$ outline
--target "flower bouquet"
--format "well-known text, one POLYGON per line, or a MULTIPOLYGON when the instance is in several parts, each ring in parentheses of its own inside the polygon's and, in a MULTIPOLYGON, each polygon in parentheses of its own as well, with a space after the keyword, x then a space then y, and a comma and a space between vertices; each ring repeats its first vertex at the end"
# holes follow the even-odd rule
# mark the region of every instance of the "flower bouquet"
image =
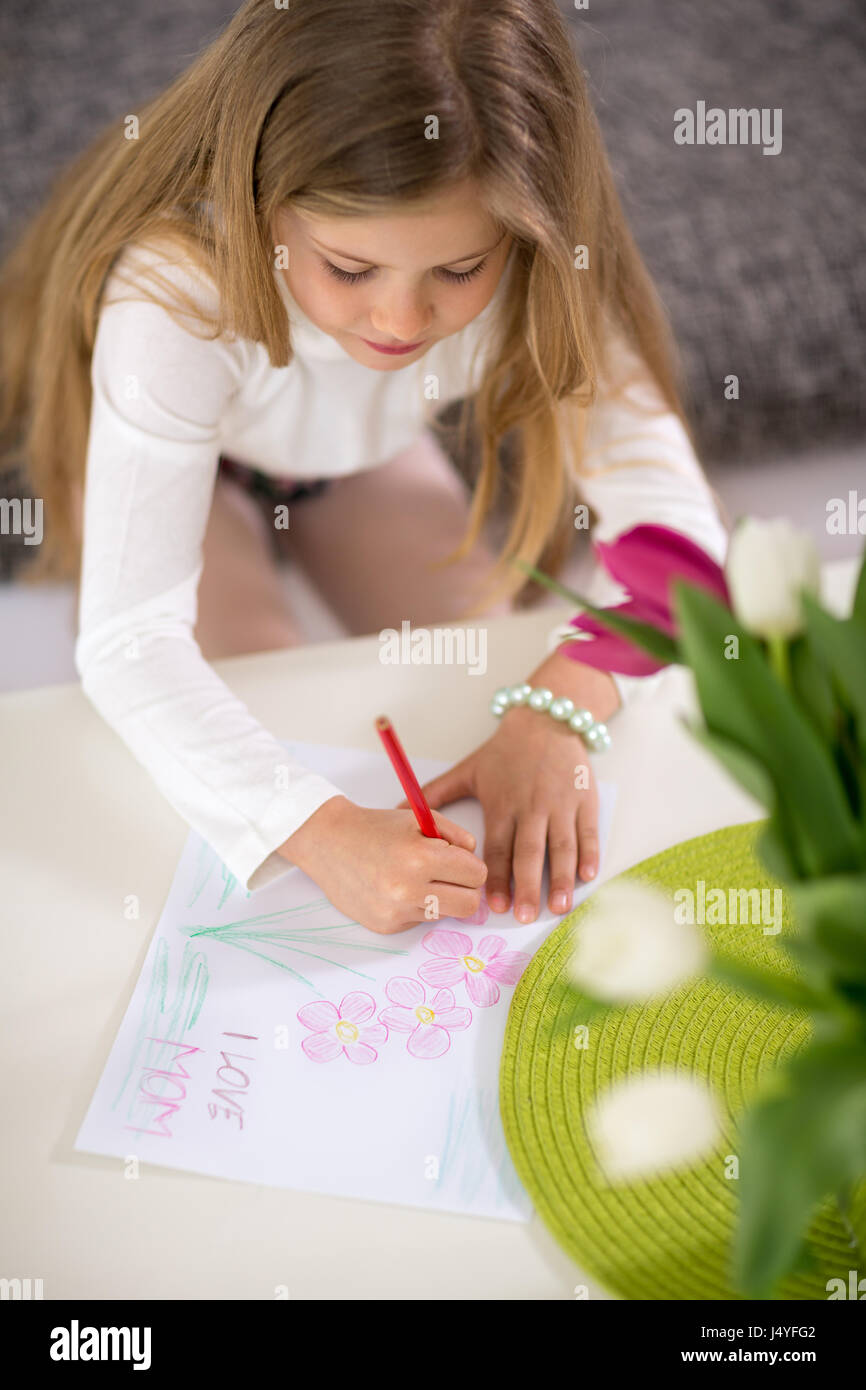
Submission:
MULTIPOLYGON (((782 943, 793 962, 792 974, 778 974, 708 952, 698 932, 675 921, 673 903, 638 885, 612 884, 597 891, 597 909, 577 933, 572 972, 583 993, 609 1005, 650 997, 702 972, 773 1003, 808 1011, 813 1025, 810 1041, 780 1070, 739 1123, 739 1215, 733 1251, 733 1284, 745 1294, 769 1298, 783 1276, 803 1265, 806 1232, 819 1203, 834 1195, 851 1237, 852 1260, 866 1276, 851 1220, 854 1196, 862 1197, 866 1180, 866 563, 861 565, 850 617, 834 617, 818 601, 819 560, 811 540, 784 523, 748 520, 735 530, 724 570, 685 536, 662 526, 643 525, 596 549, 602 563, 630 597, 616 608, 598 608, 541 572, 524 566, 534 579, 582 607, 563 650, 584 664, 629 675, 646 675, 674 662, 691 668, 703 719, 689 729, 767 812, 756 850, 768 872, 785 887, 796 928, 782 943)), ((587 1122, 605 1171, 621 1180, 695 1158, 716 1139, 714 1099, 691 1079, 675 1075, 632 1079, 607 1093, 587 1122)))

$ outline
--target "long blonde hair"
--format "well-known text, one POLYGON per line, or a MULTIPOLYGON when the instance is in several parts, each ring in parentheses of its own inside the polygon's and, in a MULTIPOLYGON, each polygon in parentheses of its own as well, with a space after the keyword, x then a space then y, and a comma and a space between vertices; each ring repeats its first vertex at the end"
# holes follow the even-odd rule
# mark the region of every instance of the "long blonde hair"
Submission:
MULTIPOLYGON (((477 180, 492 216, 514 239, 508 292, 478 390, 461 412, 464 445, 471 425, 481 458, 466 535, 444 564, 458 560, 471 549, 499 493, 503 445, 515 445, 509 532, 491 579, 491 590, 511 596, 528 586, 514 559, 558 573, 574 533, 571 503, 579 496, 581 422, 596 396, 608 324, 618 327, 647 364, 667 404, 688 428, 677 389, 671 336, 654 287, 627 226, 582 73, 553 0, 289 0, 246 0, 221 35, 164 91, 132 118, 112 124, 65 170, 0 267, 0 454, 24 467, 44 507, 44 537, 34 576, 75 576, 80 563, 80 516, 91 400, 90 365, 104 281, 125 244, 156 234, 169 236, 211 276, 220 298, 212 333, 232 333, 264 344, 275 368, 292 361, 288 322, 273 276, 272 218, 287 203, 324 216, 368 214, 428 196, 466 177, 477 180), (565 448, 561 402, 573 402, 565 448), (578 267, 578 246, 587 247, 588 265, 578 267), (438 138, 428 139, 432 115, 438 119, 438 138)), ((169 311, 185 309, 176 291, 169 311)))

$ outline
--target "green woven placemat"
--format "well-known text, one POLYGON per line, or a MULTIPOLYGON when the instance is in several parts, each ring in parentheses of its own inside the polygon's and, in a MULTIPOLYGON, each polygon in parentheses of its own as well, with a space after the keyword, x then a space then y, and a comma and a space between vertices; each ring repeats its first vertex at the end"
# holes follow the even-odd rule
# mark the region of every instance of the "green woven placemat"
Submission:
MULTIPOLYGON (((587 1018, 586 1005, 567 978, 573 928, 593 902, 590 898, 559 924, 534 957, 517 986, 509 1012, 500 1073, 500 1104, 506 1137, 517 1171, 547 1227, 572 1258, 610 1292, 634 1300, 705 1300, 738 1298, 729 1283, 729 1250, 736 1214, 736 1180, 724 1177, 725 1156, 737 1153, 734 1122, 768 1072, 791 1057, 809 1039, 810 1023, 806 1013, 768 1005, 725 986, 702 979, 659 1001, 615 1009, 591 1019, 587 1049, 573 1046, 573 1029, 587 1018), (601 1174, 585 1132, 583 1116, 596 1097, 615 1079, 660 1067, 687 1071, 708 1081, 727 1113, 722 1142, 708 1159, 683 1170, 624 1185, 610 1185, 601 1174)), ((763 888, 778 888, 752 852, 759 822, 697 837, 640 863, 619 876, 673 891, 684 888, 763 888)), ((827 1299, 826 1280, 847 1275, 853 1256, 833 1202, 828 1201, 817 1214, 808 1239, 820 1273, 790 1277, 777 1292, 784 1299, 827 1299)), ((717 949, 775 970, 791 970, 775 936, 763 934, 760 926, 708 925, 702 928, 717 949)), ((786 899, 781 939, 790 926, 786 899)))

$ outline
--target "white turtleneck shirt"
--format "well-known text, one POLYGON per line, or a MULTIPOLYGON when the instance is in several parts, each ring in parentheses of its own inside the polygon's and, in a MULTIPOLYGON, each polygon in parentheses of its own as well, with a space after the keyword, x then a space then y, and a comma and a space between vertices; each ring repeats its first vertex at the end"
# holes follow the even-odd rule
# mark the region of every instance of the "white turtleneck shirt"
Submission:
MULTIPOLYGON (((262 344, 224 336, 207 341, 148 298, 128 298, 138 266, 158 266, 160 275, 187 291, 205 312, 214 306, 215 286, 197 267, 155 244, 127 246, 105 284, 91 364, 92 404, 87 451, 79 625, 75 656, 84 691, 183 818, 209 842, 241 885, 252 891, 291 868, 277 848, 339 788, 292 758, 204 659, 194 638, 203 540, 221 453, 268 474, 303 479, 343 476, 387 461, 418 438, 443 406, 478 389, 487 333, 506 287, 507 268, 488 306, 463 330, 434 344, 422 358, 397 371, 379 372, 362 365, 302 313, 278 269, 273 274, 288 315, 293 355, 288 367, 274 368, 262 344)), ((631 383, 624 390, 602 391, 588 413, 580 477, 581 496, 596 516, 592 538, 608 540, 639 523, 665 524, 685 533, 720 560, 727 540, 705 480, 681 423, 664 405, 648 370, 623 342, 617 359, 631 383)), ((597 568, 586 597, 605 604, 621 600, 620 590, 597 568)), ((616 677, 624 701, 645 681, 616 677)))

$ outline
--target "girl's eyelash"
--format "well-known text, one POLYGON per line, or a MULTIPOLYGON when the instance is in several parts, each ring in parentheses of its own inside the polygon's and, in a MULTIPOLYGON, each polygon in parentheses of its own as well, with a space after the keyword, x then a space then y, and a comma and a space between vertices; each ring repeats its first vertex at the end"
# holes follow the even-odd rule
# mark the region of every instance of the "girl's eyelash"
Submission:
POLYGON ((463 283, 471 279, 483 269, 486 264, 486 258, 467 272, 453 272, 443 269, 441 273, 454 282, 463 283))
POLYGON ((344 282, 351 283, 357 283, 367 279, 372 272, 372 268, 363 272, 353 273, 348 272, 336 266, 327 260, 323 260, 323 264, 328 271, 336 278, 344 282))
MULTIPOLYGON (((322 263, 328 271, 336 278, 346 283, 356 284, 366 280, 372 273, 372 268, 356 273, 348 272, 323 259, 322 263)), ((457 283, 464 283, 468 281, 480 272, 486 264, 486 259, 467 272, 452 272, 442 268, 439 272, 452 282, 457 283)))

